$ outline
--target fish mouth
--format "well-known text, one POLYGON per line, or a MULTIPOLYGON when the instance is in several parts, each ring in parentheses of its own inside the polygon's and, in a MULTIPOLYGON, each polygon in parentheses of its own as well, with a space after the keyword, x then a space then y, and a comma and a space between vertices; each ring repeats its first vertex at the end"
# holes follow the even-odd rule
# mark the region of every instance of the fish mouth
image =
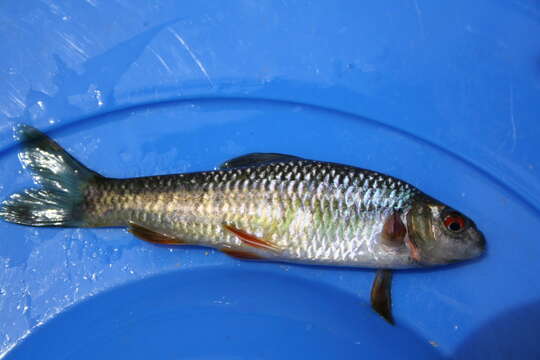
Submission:
POLYGON ((473 254, 474 255, 469 258, 472 259, 479 258, 485 256, 485 255, 487 252, 487 244, 484 238, 482 236, 482 242, 478 244, 473 254))
POLYGON ((487 243, 484 235, 482 232, 478 231, 479 238, 478 241, 477 245, 481 253, 485 252, 487 248, 487 243))
POLYGON ((475 228, 476 234, 476 240, 469 249, 465 257, 464 255, 462 261, 470 260, 475 259, 481 257, 486 253, 487 249, 487 243, 485 237, 482 232, 481 232, 476 229, 475 228))

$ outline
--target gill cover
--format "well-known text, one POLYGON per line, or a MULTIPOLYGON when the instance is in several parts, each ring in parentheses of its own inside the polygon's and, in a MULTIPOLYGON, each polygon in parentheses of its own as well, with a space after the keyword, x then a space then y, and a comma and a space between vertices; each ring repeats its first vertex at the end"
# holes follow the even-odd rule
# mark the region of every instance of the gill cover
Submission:
POLYGON ((485 241, 482 234, 470 219, 427 195, 422 194, 417 196, 407 215, 408 243, 413 259, 423 265, 442 265, 474 258, 482 254, 485 249, 485 241), (458 229, 453 228, 454 224, 447 221, 447 214, 453 214, 462 218, 462 227, 458 229))

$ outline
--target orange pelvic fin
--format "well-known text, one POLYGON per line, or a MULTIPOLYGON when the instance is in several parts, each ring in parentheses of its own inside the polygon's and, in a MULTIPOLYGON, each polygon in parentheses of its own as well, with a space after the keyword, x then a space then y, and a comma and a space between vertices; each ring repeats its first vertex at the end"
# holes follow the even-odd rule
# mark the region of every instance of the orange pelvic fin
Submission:
POLYGON ((238 250, 227 248, 223 248, 219 250, 230 256, 238 259, 247 260, 263 260, 266 259, 262 257, 257 254, 242 250, 238 250))
POLYGON ((223 224, 224 229, 232 233, 238 237, 243 243, 250 246, 267 250, 276 251, 282 250, 276 245, 271 242, 248 233, 233 226, 227 224, 223 224))

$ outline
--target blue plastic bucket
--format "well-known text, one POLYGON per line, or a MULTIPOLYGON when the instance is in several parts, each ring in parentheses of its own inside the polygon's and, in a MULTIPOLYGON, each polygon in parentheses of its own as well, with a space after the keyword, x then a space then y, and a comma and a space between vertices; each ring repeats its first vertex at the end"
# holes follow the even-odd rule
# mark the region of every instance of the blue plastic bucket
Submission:
POLYGON ((320 3, 291 1, 197 2, 117 2, 90 0, 82 3, 14 2, 3 4, 0 20, 0 199, 33 184, 28 173, 21 169, 11 126, 26 122, 48 133, 83 163, 106 176, 127 177, 212 169, 224 160, 249 152, 280 152, 378 170, 403 179, 471 216, 487 237, 488 255, 475 262, 432 270, 396 272, 392 297, 397 327, 389 326, 369 308, 369 291, 374 271, 243 262, 212 250, 194 247, 168 248, 146 244, 120 229, 35 229, 0 222, 0 353, 7 359, 86 359, 105 358, 160 359, 409 358, 539 358, 537 339, 540 318, 539 243, 536 230, 540 227, 539 99, 540 95, 540 8, 536 1, 455 1, 443 3, 424 0, 320 3))

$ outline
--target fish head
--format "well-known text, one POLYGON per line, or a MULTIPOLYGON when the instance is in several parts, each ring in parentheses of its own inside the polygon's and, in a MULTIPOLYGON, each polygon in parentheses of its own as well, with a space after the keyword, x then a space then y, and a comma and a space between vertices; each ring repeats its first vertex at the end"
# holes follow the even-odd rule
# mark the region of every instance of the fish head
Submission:
POLYGON ((415 199, 412 207, 407 214, 407 245, 410 250, 412 258, 421 265, 442 265, 472 259, 480 256, 485 252, 486 244, 484 236, 477 228, 474 222, 466 216, 434 199, 422 194, 415 199))

